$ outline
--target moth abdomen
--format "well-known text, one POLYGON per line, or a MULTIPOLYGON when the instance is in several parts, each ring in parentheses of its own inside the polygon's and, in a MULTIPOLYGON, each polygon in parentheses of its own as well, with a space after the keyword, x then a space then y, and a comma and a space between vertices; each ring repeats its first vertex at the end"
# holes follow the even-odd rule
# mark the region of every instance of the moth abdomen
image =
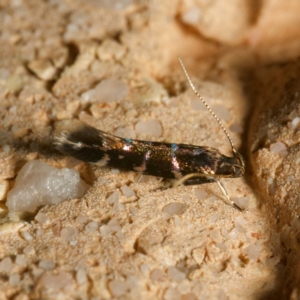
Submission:
POLYGON ((77 130, 69 132, 63 132, 58 136, 55 139, 56 148, 61 152, 76 158, 85 162, 95 163, 103 159, 106 153, 103 148, 103 139, 100 133, 102 132, 95 128, 85 125, 81 125, 77 130))

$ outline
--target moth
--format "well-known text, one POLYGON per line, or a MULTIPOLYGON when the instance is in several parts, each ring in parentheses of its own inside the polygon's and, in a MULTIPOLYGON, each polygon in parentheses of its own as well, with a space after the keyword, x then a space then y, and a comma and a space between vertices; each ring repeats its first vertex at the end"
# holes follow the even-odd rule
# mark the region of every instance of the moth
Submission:
POLYGON ((138 172, 142 174, 160 177, 167 179, 176 179, 174 186, 178 186, 182 184, 189 185, 194 185, 212 182, 216 182, 230 205, 241 210, 230 198, 220 181, 220 178, 234 178, 243 176, 245 172, 245 163, 242 155, 235 150, 231 138, 219 119, 200 95, 195 88, 191 80, 181 59, 178 59, 181 65, 189 83, 194 92, 210 112, 224 132, 228 139, 234 156, 230 157, 224 155, 217 149, 211 147, 181 144, 145 141, 118 137, 90 126, 83 124, 73 131, 67 132, 62 132, 60 136, 56 137, 56 146, 59 151, 85 162, 94 163, 99 166, 117 168, 121 170, 138 172))

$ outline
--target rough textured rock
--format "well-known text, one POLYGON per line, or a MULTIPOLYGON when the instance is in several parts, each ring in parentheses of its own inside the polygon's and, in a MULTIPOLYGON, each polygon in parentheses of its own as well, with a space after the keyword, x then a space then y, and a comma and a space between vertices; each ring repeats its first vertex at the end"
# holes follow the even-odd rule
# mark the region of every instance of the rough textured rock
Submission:
POLYGON ((0 299, 215 299, 299 299, 299 293, 299 167, 299 60, 299 4, 297 0, 281 1, 210 1, 193 0, 141 1, 71 1, 5 0, 0 2, 0 164, 1 193, 0 256, 0 299), (139 179, 137 174, 88 165, 58 153, 53 146, 53 132, 73 127, 82 121, 107 132, 133 138, 212 146, 231 156, 230 149, 223 132, 191 91, 177 60, 178 55, 182 58, 197 88, 228 129, 235 145, 245 156, 247 165, 245 178, 222 179, 228 194, 248 209, 242 213, 223 203, 223 196, 214 183, 197 186, 181 186, 174 189, 155 191, 160 186, 159 179, 146 176, 139 179), (39 160, 58 168, 74 168, 91 187, 83 197, 44 207, 32 214, 8 211, 4 201, 23 165, 31 160, 39 160), (119 85, 122 95, 109 94, 109 101, 97 101, 97 93, 104 83, 119 85), (160 125, 148 130, 147 125, 154 123, 160 125))

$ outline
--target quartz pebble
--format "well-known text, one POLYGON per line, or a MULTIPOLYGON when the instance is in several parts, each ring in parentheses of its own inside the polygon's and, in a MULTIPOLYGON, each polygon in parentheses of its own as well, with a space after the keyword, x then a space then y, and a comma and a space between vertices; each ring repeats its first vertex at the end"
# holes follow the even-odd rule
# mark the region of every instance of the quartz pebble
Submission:
POLYGON ((39 265, 39 268, 46 270, 53 270, 55 267, 55 263, 51 262, 53 261, 47 260, 42 260, 41 262, 40 260, 38 267, 39 265))
POLYGON ((125 295, 127 292, 128 288, 127 284, 123 281, 119 280, 111 280, 108 285, 109 289, 113 295, 113 296, 118 297, 125 295))
POLYGON ((168 287, 163 297, 164 300, 181 300, 181 295, 177 289, 172 287, 168 287))
POLYGON ((79 173, 75 170, 66 168, 60 169, 55 168, 37 160, 33 160, 26 163, 21 170, 18 175, 15 182, 14 188, 8 192, 7 200, 6 204, 10 210, 21 211, 35 211, 38 206, 50 204, 55 204, 71 198, 81 198, 87 190, 88 186, 80 177, 79 173))
POLYGON ((79 285, 80 283, 80 285, 85 283, 87 282, 87 278, 86 271, 83 269, 79 269, 78 271, 77 269, 76 275, 76 279, 78 283, 79 285))
POLYGON ((99 227, 99 223, 95 221, 92 221, 88 223, 85 227, 85 231, 89 233, 92 232, 97 231, 99 227))
POLYGON ((32 241, 33 239, 32 235, 28 232, 26 231, 21 231, 21 233, 20 233, 23 238, 27 241, 32 241))
POLYGON ((168 268, 167 273, 167 274, 172 281, 180 282, 181 281, 186 278, 186 275, 175 267, 173 266, 172 266, 168 268))
POLYGON ((61 234, 60 234, 63 239, 70 242, 74 240, 76 237, 78 233, 78 232, 77 228, 73 227, 66 227, 61 230, 61 234))
POLYGON ((48 220, 47 215, 41 212, 40 212, 35 216, 35 220, 36 220, 41 224, 43 224, 47 222, 48 220))
POLYGON ((10 257, 5 257, 0 263, 0 273, 4 272, 5 273, 9 273, 11 270, 13 266, 12 261, 10 257))
POLYGON ((55 290, 63 289, 71 285, 73 282, 72 276, 69 274, 63 273, 61 274, 54 274, 56 275, 48 274, 43 274, 39 282, 43 286, 50 289, 57 289, 55 290))
POLYGON ((133 197, 135 196, 135 192, 130 188, 126 185, 124 185, 120 188, 122 192, 125 197, 133 197))
POLYGON ((26 255, 20 254, 16 256, 16 260, 15 261, 17 265, 22 266, 26 266, 27 264, 27 262, 25 256, 26 255))
POLYGON ((114 101, 119 101, 125 98, 129 92, 129 87, 123 82, 119 80, 112 78, 108 78, 110 79, 105 79, 100 82, 94 89, 91 89, 83 93, 81 96, 83 103, 91 103, 95 102, 100 103, 106 103, 114 101))
POLYGON ((192 7, 185 12, 181 17, 182 21, 187 24, 194 25, 195 25, 200 21, 201 17, 201 11, 198 7, 194 6, 196 7, 192 7))
POLYGON ((208 194, 205 190, 201 190, 197 189, 196 191, 195 189, 195 194, 199 201, 200 200, 205 200, 207 198, 208 194))
POLYGON ((9 283, 14 286, 18 286, 20 282, 20 275, 18 274, 11 274, 9 277, 9 283))
POLYGON ((282 158, 283 157, 287 156, 288 153, 287 148, 282 142, 276 142, 270 145, 270 150, 271 152, 279 154, 282 158))
POLYGON ((150 120, 148 121, 140 121, 135 125, 135 129, 138 134, 148 135, 151 136, 156 137, 160 137, 162 134, 162 127, 159 121, 155 120, 150 120))
POLYGON ((174 202, 167 205, 163 208, 163 213, 164 213, 170 216, 176 215, 180 215, 184 213, 188 207, 187 204, 183 203, 180 203, 174 202))

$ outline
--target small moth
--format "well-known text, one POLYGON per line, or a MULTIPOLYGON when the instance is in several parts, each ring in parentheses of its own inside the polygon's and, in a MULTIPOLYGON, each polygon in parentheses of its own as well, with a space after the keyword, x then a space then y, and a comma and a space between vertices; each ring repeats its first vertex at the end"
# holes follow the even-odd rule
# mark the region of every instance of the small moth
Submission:
POLYGON ((63 132, 60 136, 56 137, 56 147, 61 152, 74 157, 85 162, 94 163, 99 166, 104 166, 121 169, 121 170, 138 172, 142 174, 155 176, 170 179, 177 179, 174 187, 182 184, 189 185, 194 185, 211 182, 216 182, 226 198, 229 204, 238 209, 241 210, 230 198, 220 181, 220 178, 234 178, 243 176, 245 172, 245 163, 241 154, 234 149, 233 143, 228 133, 218 118, 205 101, 196 90, 180 58, 179 61, 191 87, 197 96, 203 103, 215 119, 226 135, 230 143, 234 157, 228 157, 220 153, 220 151, 211 147, 182 144, 156 142, 137 140, 126 138, 121 138, 102 131, 90 126, 83 124, 78 128, 70 132, 63 132))

